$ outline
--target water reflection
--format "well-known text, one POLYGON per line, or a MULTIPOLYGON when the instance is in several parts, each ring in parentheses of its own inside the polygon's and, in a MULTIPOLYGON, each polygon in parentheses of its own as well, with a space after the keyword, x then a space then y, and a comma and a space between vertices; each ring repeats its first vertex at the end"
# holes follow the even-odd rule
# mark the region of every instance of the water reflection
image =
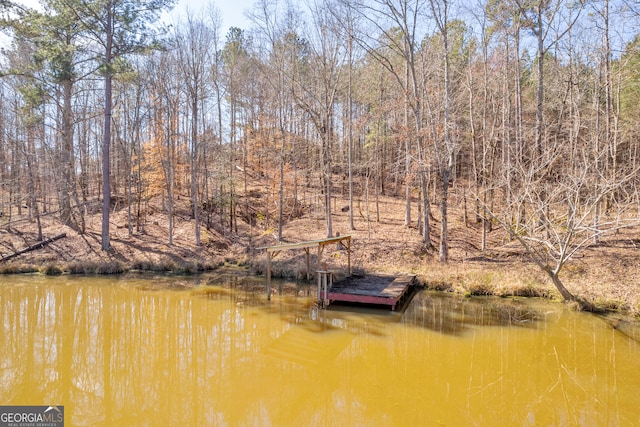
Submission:
POLYGON ((419 292, 412 300, 402 318, 403 323, 426 328, 443 333, 455 335, 462 334, 477 326, 509 326, 530 327, 540 316, 536 309, 521 300, 478 297, 472 298, 467 298, 439 293, 419 292))
POLYGON ((0 401, 4 404, 64 404, 68 426, 148 426, 167 425, 230 426, 398 425, 634 425, 640 418, 637 397, 640 391, 639 345, 593 316, 569 312, 561 306, 545 303, 455 298, 420 291, 403 312, 337 308, 319 311, 314 305, 314 287, 282 282, 282 291, 267 302, 260 282, 236 278, 218 286, 209 286, 210 278, 129 277, 117 278, 33 277, 12 278, 0 284, 0 343, 0 401))

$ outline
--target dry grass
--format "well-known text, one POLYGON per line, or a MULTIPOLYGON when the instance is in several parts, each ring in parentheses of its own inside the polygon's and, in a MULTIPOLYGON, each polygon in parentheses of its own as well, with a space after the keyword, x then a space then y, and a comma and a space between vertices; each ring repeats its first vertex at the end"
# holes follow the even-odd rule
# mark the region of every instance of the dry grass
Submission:
MULTIPOLYGON (((489 233, 488 250, 483 254, 480 249, 481 231, 477 225, 463 222, 462 202, 454 188, 452 193, 449 225, 450 245, 450 263, 442 264, 437 261, 437 251, 424 249, 418 229, 403 226, 404 201, 398 198, 385 197, 380 200, 380 221, 376 221, 375 204, 370 205, 371 220, 367 221, 364 201, 354 203, 355 231, 348 228, 349 213, 339 210, 348 203, 338 196, 334 205, 333 230, 343 235, 352 235, 352 265, 367 272, 416 274, 428 288, 469 295, 536 296, 558 298, 554 287, 536 266, 527 261, 517 243, 510 242, 499 229, 489 233)), ((238 234, 203 229, 203 247, 195 246, 193 225, 187 214, 176 217, 173 244, 168 244, 166 216, 157 204, 141 229, 129 235, 125 211, 112 214, 112 251, 106 253, 100 249, 100 214, 88 218, 87 233, 81 235, 57 222, 52 215, 43 217, 44 234, 46 238, 66 231, 68 237, 55 242, 43 249, 24 254, 8 262, 0 262, 0 273, 35 271, 51 274, 66 273, 93 274, 116 273, 127 270, 172 271, 187 274, 216 268, 226 263, 249 266, 256 274, 266 271, 264 252, 254 248, 276 244, 274 224, 262 224, 252 227, 240 222, 238 234)), ((601 245, 587 248, 568 264, 561 277, 570 291, 602 307, 630 312, 636 315, 640 314, 640 268, 637 261, 640 255, 639 230, 630 229, 604 239, 601 245)), ((284 229, 284 241, 293 242, 326 237, 325 224, 321 209, 307 209, 306 214, 287 223, 284 229)), ((8 255, 35 242, 35 224, 23 218, 9 224, 0 222, 0 254, 8 255)), ((301 278, 305 276, 306 266, 304 251, 281 252, 273 264, 274 276, 301 278)), ((323 255, 328 267, 340 272, 346 272, 347 258, 344 251, 331 247, 323 255)), ((437 207, 433 206, 432 236, 436 247, 439 226, 437 207)))
MULTIPOLYGON (((403 226, 404 200, 384 198, 380 204, 380 221, 367 221, 362 203, 355 203, 355 230, 349 230, 348 214, 334 209, 333 228, 342 235, 349 234, 353 236, 353 265, 366 271, 384 273, 413 273, 429 288, 469 295, 488 295, 560 298, 553 285, 537 266, 528 261, 518 243, 510 241, 500 229, 494 229, 488 236, 488 250, 483 254, 481 250, 481 228, 471 222, 463 223, 462 200, 457 200, 454 190, 451 202, 449 226, 450 244, 450 263, 442 264, 437 261, 437 250, 425 251, 418 229, 403 226)), ((626 311, 636 315, 640 314, 640 268, 637 261, 640 257, 639 229, 627 229, 616 235, 605 237, 601 245, 587 248, 568 264, 560 276, 569 290, 600 308, 626 311)), ((291 242, 325 237, 325 225, 323 216, 309 215, 286 224, 284 239, 291 242)), ((302 253, 282 253, 274 264, 275 274, 290 277, 303 277, 306 269, 302 253)), ((333 269, 346 271, 345 255, 340 250, 325 254, 325 260, 333 269)), ((275 244, 275 233, 259 236, 257 247, 275 244)), ((436 217, 432 223, 432 238, 437 247, 440 223, 436 217)), ((255 260, 255 268, 259 271, 265 270, 263 257, 255 260)), ((346 199, 335 203, 339 207, 347 204, 346 199)), ((433 215, 437 215, 437 206, 432 206, 433 215)))

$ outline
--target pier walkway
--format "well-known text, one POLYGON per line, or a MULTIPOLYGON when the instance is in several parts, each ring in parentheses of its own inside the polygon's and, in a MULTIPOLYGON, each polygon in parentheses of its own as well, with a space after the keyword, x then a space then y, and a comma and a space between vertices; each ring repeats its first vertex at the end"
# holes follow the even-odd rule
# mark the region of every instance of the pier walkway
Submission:
POLYGON ((408 295, 411 287, 416 285, 416 277, 412 275, 392 276, 364 275, 366 276, 350 276, 342 280, 336 282, 331 286, 325 299, 329 302, 347 302, 364 304, 369 305, 381 305, 390 306, 392 310, 408 295))

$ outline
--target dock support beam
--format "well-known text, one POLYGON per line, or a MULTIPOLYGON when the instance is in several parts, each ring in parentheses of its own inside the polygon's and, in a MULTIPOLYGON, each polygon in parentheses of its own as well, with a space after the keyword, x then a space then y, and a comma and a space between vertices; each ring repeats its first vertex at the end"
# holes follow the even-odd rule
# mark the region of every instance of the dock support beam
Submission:
POLYGON ((267 278, 267 299, 270 300, 271 292, 271 254, 268 250, 267 253, 267 270, 266 274, 267 278))
POLYGON ((326 245, 333 243, 338 243, 339 248, 341 244, 347 251, 348 261, 348 274, 352 276, 351 255, 351 236, 338 236, 334 237, 297 243, 290 243, 264 247, 256 249, 266 249, 267 257, 267 269, 266 273, 267 285, 267 294, 268 300, 270 300, 271 290, 272 259, 282 250, 300 249, 304 249, 306 257, 307 280, 311 280, 310 267, 310 248, 317 246, 317 271, 326 270, 322 264, 322 256, 326 245), (342 244, 344 240, 347 244, 342 244))

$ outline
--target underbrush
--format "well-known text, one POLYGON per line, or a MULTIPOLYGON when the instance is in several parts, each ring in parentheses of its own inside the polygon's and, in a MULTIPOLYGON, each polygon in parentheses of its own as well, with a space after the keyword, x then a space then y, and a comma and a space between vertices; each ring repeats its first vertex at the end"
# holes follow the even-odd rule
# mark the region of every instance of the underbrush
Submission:
POLYGON ((15 264, 8 264, 6 265, 0 266, 0 274, 7 274, 5 275, 14 274, 18 274, 35 273, 40 271, 37 267, 31 265, 15 264))
POLYGON ((73 274, 103 274, 101 275, 120 274, 128 271, 122 263, 115 261, 109 261, 105 262, 97 261, 90 261, 86 262, 76 262, 68 264, 67 269, 68 273, 73 274))

